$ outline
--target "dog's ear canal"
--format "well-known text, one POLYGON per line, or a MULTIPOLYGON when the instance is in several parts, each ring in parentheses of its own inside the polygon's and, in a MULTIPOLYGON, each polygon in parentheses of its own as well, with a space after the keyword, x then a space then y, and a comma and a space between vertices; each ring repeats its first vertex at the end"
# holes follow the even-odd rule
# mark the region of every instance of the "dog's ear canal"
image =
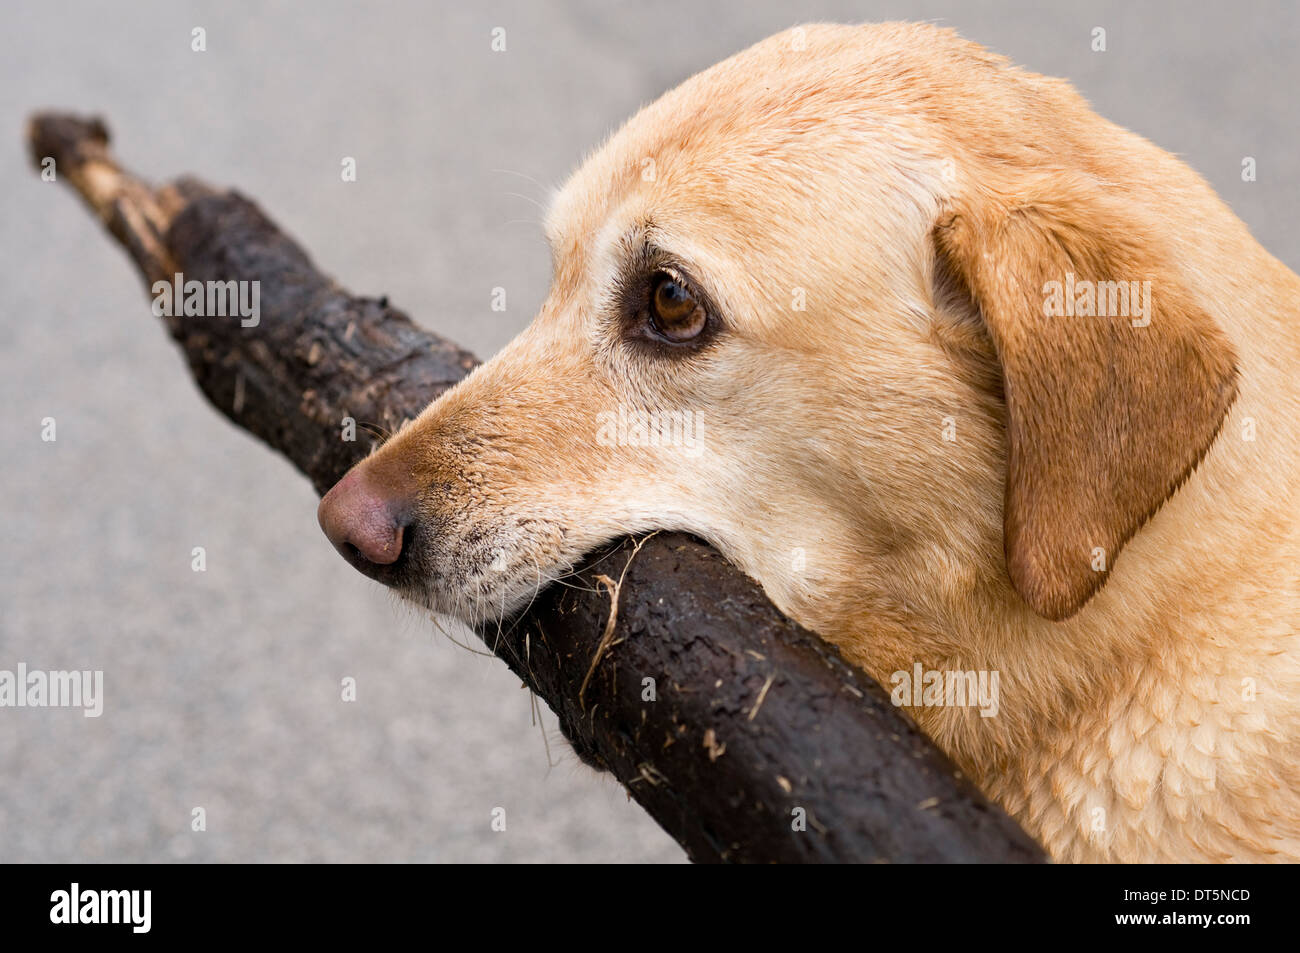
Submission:
POLYGON ((978 197, 955 201, 941 216, 934 230, 938 274, 959 282, 983 318, 1001 366, 1007 410, 1008 454, 1004 517, 1005 559, 1011 582, 1032 609, 1057 621, 1075 614, 1103 584, 1124 544, 1181 484, 1211 445, 1236 394, 1235 351, 1211 315, 1201 307, 1158 243, 1155 230, 1094 182, 1064 174, 1039 176, 999 195, 985 190, 978 197))

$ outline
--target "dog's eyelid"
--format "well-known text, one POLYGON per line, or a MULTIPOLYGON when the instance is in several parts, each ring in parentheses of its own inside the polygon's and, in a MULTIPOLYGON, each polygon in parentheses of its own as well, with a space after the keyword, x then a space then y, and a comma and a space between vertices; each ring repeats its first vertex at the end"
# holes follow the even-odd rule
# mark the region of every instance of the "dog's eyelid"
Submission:
POLYGON ((647 240, 642 247, 636 261, 631 263, 630 270, 638 276, 646 276, 661 272, 666 274, 709 301, 712 297, 695 277, 699 271, 685 261, 683 257, 647 240))

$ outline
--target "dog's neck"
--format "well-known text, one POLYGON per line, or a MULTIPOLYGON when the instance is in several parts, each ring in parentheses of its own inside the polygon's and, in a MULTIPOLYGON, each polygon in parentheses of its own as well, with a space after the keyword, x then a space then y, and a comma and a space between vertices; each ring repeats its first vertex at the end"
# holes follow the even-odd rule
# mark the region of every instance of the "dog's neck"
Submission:
MULTIPOLYGON (((1278 790, 1300 791, 1300 769, 1286 750, 1286 739, 1300 735, 1300 710, 1278 700, 1300 697, 1300 670, 1284 645, 1295 630, 1296 580, 1278 578, 1279 567, 1300 565, 1294 517, 1280 501, 1293 498, 1299 487, 1268 487, 1228 509, 1222 486, 1244 479, 1253 450, 1226 438, 1187 485, 1132 539, 1100 593, 1072 618, 1058 623, 1035 616, 996 569, 996 551, 930 585, 933 602, 917 601, 915 579, 944 559, 931 551, 892 550, 890 572, 913 599, 889 593, 869 566, 847 575, 852 583, 810 599, 789 592, 786 612, 830 640, 882 685, 957 764, 1061 860, 1227 859, 1249 849, 1257 859, 1296 848, 1300 832, 1277 829, 1278 790), (974 691, 958 706, 948 686, 960 671, 969 686, 995 690, 994 704, 974 691), (1180 526, 1205 528, 1204 536, 1178 538, 1180 526)), ((1230 439, 1242 424, 1237 411, 1224 427, 1230 439)), ((947 553, 953 567, 963 566, 962 554, 947 553)), ((853 560, 853 543, 845 541, 844 561, 853 560)))

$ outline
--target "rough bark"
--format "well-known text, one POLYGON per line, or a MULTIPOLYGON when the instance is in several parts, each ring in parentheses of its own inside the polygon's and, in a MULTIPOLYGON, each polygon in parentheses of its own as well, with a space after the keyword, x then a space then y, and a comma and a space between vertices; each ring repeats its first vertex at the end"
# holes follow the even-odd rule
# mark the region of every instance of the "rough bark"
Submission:
MULTIPOLYGON (((679 534, 656 534, 638 543, 627 539, 586 560, 573 587, 552 587, 520 618, 479 635, 558 714, 563 730, 584 760, 612 771, 635 799, 698 861, 892 861, 1039 862, 1042 850, 1002 811, 989 803, 895 707, 877 684, 844 662, 835 649, 780 615, 756 584, 703 543, 679 534)), ((245 198, 186 179, 154 190, 121 170, 109 155, 107 130, 100 121, 48 114, 32 120, 28 141, 35 161, 49 156, 129 253, 149 285, 182 272, 186 280, 260 281, 261 319, 257 327, 243 327, 238 318, 164 317, 200 388, 219 411, 287 457, 322 493, 373 445, 364 433, 353 443, 339 437, 345 416, 382 434, 417 412, 476 366, 472 355, 417 327, 384 299, 354 297, 317 271, 306 254, 245 198)), ((311 513, 304 513, 304 532, 315 532, 311 513)))

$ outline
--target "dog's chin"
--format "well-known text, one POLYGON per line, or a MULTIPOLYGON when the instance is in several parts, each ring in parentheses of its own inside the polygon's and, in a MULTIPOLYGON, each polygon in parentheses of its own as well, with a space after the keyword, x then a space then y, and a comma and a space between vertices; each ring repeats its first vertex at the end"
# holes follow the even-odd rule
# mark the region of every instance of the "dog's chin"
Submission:
POLYGON ((504 581, 496 586, 484 584, 474 586, 450 587, 443 583, 411 584, 391 587, 398 596, 432 613, 442 619, 459 622, 474 628, 495 624, 522 614, 545 589, 545 584, 527 584, 522 581, 504 581))
POLYGON ((464 554, 436 568, 414 565, 389 579, 381 580, 399 597, 424 609, 445 620, 454 620, 475 628, 496 624, 522 615, 552 584, 571 570, 573 561, 553 559, 541 560, 531 553, 526 553, 513 564, 503 564, 495 558, 467 559, 464 554))

